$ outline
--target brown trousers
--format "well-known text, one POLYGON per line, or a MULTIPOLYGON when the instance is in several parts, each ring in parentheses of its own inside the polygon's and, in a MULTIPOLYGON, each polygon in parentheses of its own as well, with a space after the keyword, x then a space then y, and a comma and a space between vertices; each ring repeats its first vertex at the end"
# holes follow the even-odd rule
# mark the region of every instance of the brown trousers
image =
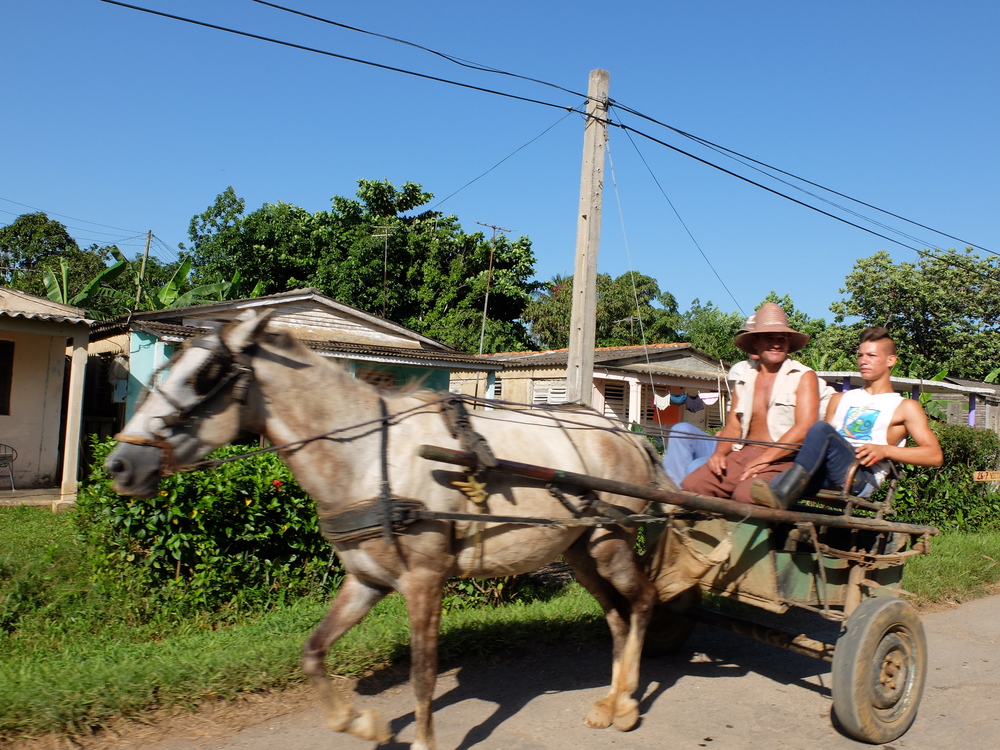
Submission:
POLYGON ((719 477, 712 473, 707 464, 700 466, 683 480, 681 486, 683 490, 713 497, 730 498, 742 503, 752 504, 753 500, 750 493, 750 485, 754 479, 761 479, 768 482, 777 475, 791 468, 795 455, 789 456, 777 463, 772 463, 755 475, 740 482, 739 478, 747 465, 752 463, 768 447, 755 445, 744 445, 741 450, 729 453, 727 457, 727 468, 723 477, 719 477))

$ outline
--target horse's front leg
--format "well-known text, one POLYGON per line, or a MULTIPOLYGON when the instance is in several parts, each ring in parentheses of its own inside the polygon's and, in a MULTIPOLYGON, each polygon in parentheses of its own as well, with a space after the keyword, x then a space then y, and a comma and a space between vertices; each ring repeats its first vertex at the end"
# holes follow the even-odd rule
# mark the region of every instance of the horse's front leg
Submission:
POLYGON ((444 586, 447 577, 442 571, 414 571, 404 587, 403 593, 407 601, 411 632, 411 683, 414 691, 416 739, 410 750, 434 750, 436 746, 433 727, 432 704, 437 677, 438 659, 438 644, 444 586))
POLYGON ((594 704, 585 719, 587 725, 596 728, 604 728, 614 724, 617 729, 626 731, 634 727, 639 718, 638 702, 633 696, 638 689, 640 660, 643 642, 657 597, 655 587, 646 575, 639 569, 633 549, 634 543, 630 536, 620 531, 610 532, 604 531, 578 540, 566 553, 566 558, 576 573, 578 580, 598 601, 605 613, 613 641, 612 679, 608 694, 594 704))
POLYGON ((353 575, 347 575, 331 607, 307 641, 303 650, 303 668, 317 692, 327 724, 334 731, 351 733, 367 740, 374 740, 381 744, 391 739, 392 734, 387 721, 371 708, 358 712, 351 703, 352 691, 333 685, 327 675, 325 663, 326 656, 332 644, 365 616, 375 604, 387 594, 388 590, 364 583, 353 575))

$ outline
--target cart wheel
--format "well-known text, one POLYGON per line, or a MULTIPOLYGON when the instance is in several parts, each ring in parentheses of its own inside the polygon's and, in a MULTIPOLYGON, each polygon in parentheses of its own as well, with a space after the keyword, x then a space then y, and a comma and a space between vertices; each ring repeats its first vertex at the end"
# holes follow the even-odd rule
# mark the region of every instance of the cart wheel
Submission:
POLYGON ((846 630, 836 643, 832 666, 833 711, 845 731, 856 739, 875 744, 889 742, 901 736, 914 721, 925 683, 927 648, 923 627, 914 608, 902 600, 886 597, 872 597, 862 602, 846 622, 846 630))
POLYGON ((677 651, 684 643, 694 629, 695 621, 679 612, 698 605, 701 597, 699 588, 693 587, 667 602, 655 605, 644 643, 643 655, 653 657, 667 656, 677 651))

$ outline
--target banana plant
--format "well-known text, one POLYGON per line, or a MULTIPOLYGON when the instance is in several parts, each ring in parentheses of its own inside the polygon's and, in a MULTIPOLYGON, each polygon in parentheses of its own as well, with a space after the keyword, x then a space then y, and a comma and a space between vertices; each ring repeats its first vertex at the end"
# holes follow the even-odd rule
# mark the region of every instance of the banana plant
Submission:
POLYGON ((102 271, 86 284, 82 290, 71 298, 68 295, 68 276, 69 268, 65 258, 60 258, 60 274, 58 275, 51 269, 43 269, 43 281, 45 285, 47 297, 51 300, 62 304, 84 308, 89 307, 96 297, 102 290, 102 283, 113 281, 127 269, 127 261, 120 260, 102 271))

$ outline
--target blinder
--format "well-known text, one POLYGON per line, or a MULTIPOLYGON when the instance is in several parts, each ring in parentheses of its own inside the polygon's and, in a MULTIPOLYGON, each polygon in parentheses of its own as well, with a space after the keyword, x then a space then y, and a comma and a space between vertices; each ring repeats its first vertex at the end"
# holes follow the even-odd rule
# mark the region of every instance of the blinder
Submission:
POLYGON ((188 380, 188 385, 197 397, 192 403, 185 405, 179 403, 165 391, 156 387, 154 374, 151 391, 155 389, 174 408, 173 412, 160 418, 164 426, 169 428, 189 424, 195 411, 216 396, 227 386, 231 384, 234 400, 241 404, 245 404, 248 391, 253 374, 250 363, 258 345, 252 344, 234 356, 220 341, 213 341, 204 337, 200 337, 189 340, 187 347, 207 349, 212 355, 188 380))

